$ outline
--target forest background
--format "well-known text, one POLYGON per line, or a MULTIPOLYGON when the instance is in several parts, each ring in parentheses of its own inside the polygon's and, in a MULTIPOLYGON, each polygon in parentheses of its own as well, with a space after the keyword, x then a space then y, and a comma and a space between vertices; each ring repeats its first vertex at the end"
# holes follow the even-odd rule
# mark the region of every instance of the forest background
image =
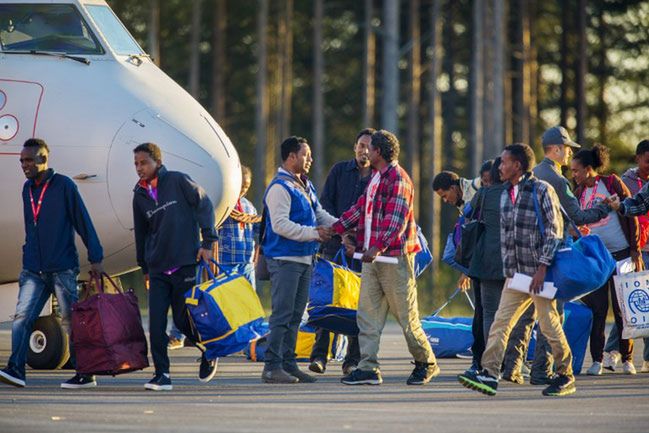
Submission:
POLYGON ((633 164, 634 146, 649 133, 649 2, 637 0, 381 0, 107 0, 111 7, 154 61, 209 110, 230 137, 243 163, 253 168, 253 186, 249 197, 260 210, 263 191, 280 161, 278 151, 280 140, 290 135, 305 136, 311 144, 314 160, 311 178, 321 187, 332 164, 353 157, 353 142, 359 130, 367 126, 391 130, 399 137, 402 148, 400 162, 412 176, 417 194, 415 215, 430 243, 436 262, 419 280, 420 310, 428 313, 453 291, 458 275, 439 262, 442 246, 457 217, 457 210, 442 204, 431 189, 432 176, 443 169, 452 170, 465 177, 475 176, 483 160, 496 157, 507 143, 526 142, 541 156, 540 136, 547 127, 562 124, 586 148, 598 143, 611 147, 613 172, 621 173, 633 164))

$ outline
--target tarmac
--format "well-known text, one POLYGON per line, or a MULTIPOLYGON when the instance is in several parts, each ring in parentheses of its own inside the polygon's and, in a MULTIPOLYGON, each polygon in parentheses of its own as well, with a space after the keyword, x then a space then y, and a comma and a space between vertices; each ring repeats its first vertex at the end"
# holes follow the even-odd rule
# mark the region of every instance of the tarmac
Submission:
MULTIPOLYGON (((404 383, 412 368, 404 339, 396 325, 390 323, 384 334, 380 353, 384 383, 380 386, 347 386, 340 383, 341 363, 332 361, 315 384, 276 385, 261 384, 260 379, 263 364, 250 362, 240 355, 221 359, 216 377, 209 384, 202 384, 196 378, 198 352, 194 347, 171 351, 173 392, 144 391, 143 384, 152 377, 152 369, 115 377, 98 377, 98 388, 72 391, 60 389, 59 384, 73 375, 69 370, 45 371, 28 370, 26 388, 20 389, 0 384, 0 433, 94 432, 252 432, 256 433, 293 432, 482 432, 588 432, 649 433, 649 373, 625 376, 620 372, 594 377, 582 375, 577 377, 577 393, 567 397, 542 397, 540 386, 518 385, 501 381, 497 396, 488 397, 460 386, 455 377, 469 366, 469 361, 460 359, 440 359, 441 375, 427 386, 408 386, 404 383)), ((10 353, 10 330, 0 330, 0 364, 5 365, 10 353)), ((642 340, 636 340, 635 363, 639 371, 641 363, 642 340)), ((586 367, 590 366, 590 356, 586 356, 586 367)))

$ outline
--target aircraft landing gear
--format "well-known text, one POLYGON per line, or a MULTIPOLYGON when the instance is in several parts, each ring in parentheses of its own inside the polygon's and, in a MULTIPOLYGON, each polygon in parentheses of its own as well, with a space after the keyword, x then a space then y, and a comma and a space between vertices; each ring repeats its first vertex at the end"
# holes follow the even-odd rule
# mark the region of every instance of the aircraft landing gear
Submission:
POLYGON ((52 315, 39 317, 36 321, 29 339, 29 346, 27 356, 27 364, 34 369, 57 369, 63 367, 68 361, 70 355, 68 337, 61 326, 60 321, 53 313, 52 315))

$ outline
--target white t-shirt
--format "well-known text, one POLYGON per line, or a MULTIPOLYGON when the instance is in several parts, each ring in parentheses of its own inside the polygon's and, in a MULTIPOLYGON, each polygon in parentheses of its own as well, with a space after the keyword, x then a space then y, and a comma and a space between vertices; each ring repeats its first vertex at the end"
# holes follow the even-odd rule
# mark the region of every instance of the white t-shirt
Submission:
POLYGON ((369 246, 372 229, 372 225, 373 203, 380 181, 380 173, 378 170, 373 176, 370 181, 366 190, 365 216, 364 239, 364 249, 367 250, 369 246))

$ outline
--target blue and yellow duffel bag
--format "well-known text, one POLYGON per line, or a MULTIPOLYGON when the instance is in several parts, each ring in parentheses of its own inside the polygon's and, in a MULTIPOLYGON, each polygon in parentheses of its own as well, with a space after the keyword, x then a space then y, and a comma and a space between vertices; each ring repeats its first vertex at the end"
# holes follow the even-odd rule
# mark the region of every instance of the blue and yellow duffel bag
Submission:
POLYGON ((263 333, 262 325, 264 316, 264 310, 256 293, 247 279, 242 275, 234 273, 224 272, 215 277, 213 273, 205 263, 201 262, 198 266, 195 286, 185 294, 186 304, 191 322, 198 334, 200 343, 206 348, 206 357, 210 359, 229 355, 242 350, 247 347, 250 341, 260 337, 263 333), (201 283, 204 269, 208 273, 210 280, 201 283))
MULTIPOLYGON (((302 324, 299 329, 296 342, 295 355, 296 353, 296 361, 301 362, 309 362, 316 338, 316 329, 306 324, 302 324)), ((264 323, 262 326, 265 335, 258 339, 251 341, 249 345, 244 349, 244 353, 248 359, 254 362, 264 362, 268 343, 267 339, 269 330, 268 323, 264 323)), ((343 357, 346 352, 346 342, 333 333, 330 332, 328 354, 328 360, 336 358, 340 356, 343 357)))
POLYGON ((307 309, 309 317, 308 324, 312 326, 322 328, 338 334, 355 335, 359 332, 356 319, 360 289, 360 277, 348 268, 345 257, 341 249, 333 260, 341 259, 342 266, 318 257, 314 265, 309 293, 309 303, 307 309))

